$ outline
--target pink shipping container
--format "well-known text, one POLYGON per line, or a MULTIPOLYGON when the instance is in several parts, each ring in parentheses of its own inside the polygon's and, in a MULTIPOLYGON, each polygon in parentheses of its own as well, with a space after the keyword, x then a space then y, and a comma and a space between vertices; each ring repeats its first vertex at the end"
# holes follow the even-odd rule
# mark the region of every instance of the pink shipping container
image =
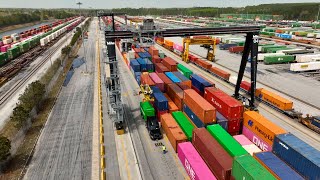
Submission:
POLYGON ((157 87, 163 92, 165 91, 165 87, 164 83, 159 77, 156 73, 150 73, 149 75, 150 77, 154 82, 157 87))
POLYGON ((232 137, 237 140, 242 146, 246 145, 250 145, 253 144, 247 137, 241 134, 242 135, 236 135, 232 137))
POLYGON ((0 47, 4 45, 2 41, 0 41, 0 47))
POLYGON ((178 44, 174 44, 173 47, 175 49, 181 52, 183 52, 183 46, 182 46, 178 44))
POLYGON ((252 142, 263 151, 272 151, 272 145, 270 145, 263 140, 258 136, 256 135, 246 127, 244 125, 243 127, 242 134, 245 136, 252 142))
POLYGON ((180 160, 187 172, 191 180, 216 180, 216 178, 210 170, 197 151, 194 147, 190 142, 185 142, 183 143, 179 143, 178 146, 178 156, 180 160))
POLYGON ((1 52, 7 52, 7 50, 11 48, 11 45, 6 45, 1 47, 1 52))

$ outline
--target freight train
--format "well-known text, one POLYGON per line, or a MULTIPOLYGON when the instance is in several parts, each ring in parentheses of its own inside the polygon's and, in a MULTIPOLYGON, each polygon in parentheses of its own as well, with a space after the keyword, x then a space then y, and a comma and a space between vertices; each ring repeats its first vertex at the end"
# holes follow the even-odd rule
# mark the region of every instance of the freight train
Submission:
POLYGON ((21 69, 26 65, 33 61, 37 57, 50 47, 62 37, 66 33, 70 31, 81 23, 84 20, 81 18, 73 18, 68 21, 54 27, 50 30, 46 32, 31 36, 20 41, 12 44, 8 44, 1 47, 2 53, 0 53, 0 85, 3 85, 6 81, 17 73, 21 69))

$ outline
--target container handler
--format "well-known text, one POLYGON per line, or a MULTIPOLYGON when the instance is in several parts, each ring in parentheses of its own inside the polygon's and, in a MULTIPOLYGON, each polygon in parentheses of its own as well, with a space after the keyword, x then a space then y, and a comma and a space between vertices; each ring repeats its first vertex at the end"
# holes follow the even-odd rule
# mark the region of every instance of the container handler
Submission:
POLYGON ((146 126, 149 133, 150 138, 153 140, 159 140, 163 138, 160 128, 159 123, 156 117, 155 110, 149 101, 144 101, 146 102, 140 102, 140 110, 142 118, 146 121, 146 126))

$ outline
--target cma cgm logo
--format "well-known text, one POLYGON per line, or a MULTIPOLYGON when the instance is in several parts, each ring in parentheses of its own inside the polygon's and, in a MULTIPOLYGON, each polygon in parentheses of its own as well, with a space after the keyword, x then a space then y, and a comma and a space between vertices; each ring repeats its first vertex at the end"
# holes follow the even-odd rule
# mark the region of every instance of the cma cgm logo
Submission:
POLYGON ((112 42, 107 42, 107 45, 114 45, 116 43, 114 42, 110 41, 112 42))
POLYGON ((248 124, 251 128, 253 126, 253 122, 254 121, 250 120, 249 119, 248 124))

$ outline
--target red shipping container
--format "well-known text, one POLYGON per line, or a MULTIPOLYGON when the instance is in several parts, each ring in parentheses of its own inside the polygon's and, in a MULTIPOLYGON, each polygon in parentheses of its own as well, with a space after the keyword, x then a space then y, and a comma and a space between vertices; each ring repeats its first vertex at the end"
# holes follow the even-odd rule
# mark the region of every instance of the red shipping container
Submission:
POLYGON ((158 56, 154 56, 152 57, 152 61, 155 65, 157 63, 161 63, 161 58, 158 56))
POLYGON ((168 113, 168 110, 160 111, 155 107, 157 119, 158 119, 158 122, 161 122, 161 115, 168 113))
POLYGON ((210 69, 212 66, 213 65, 203 60, 199 59, 196 61, 196 65, 197 64, 202 67, 206 69, 210 69))
POLYGON ((211 135, 205 128, 196 128, 193 130, 192 143, 195 148, 199 153, 203 160, 205 161, 209 168, 219 180, 228 180, 231 178, 231 174, 232 166, 233 159, 228 153, 211 135))
POLYGON ((169 57, 165 57, 162 61, 163 65, 167 67, 169 70, 169 71, 174 72, 172 71, 177 71, 177 65, 178 63, 176 61, 169 57))
POLYGON ((167 93, 168 95, 176 105, 180 111, 181 109, 182 111, 183 103, 183 97, 184 92, 180 87, 175 84, 168 84, 167 93))
POLYGON ((183 90, 191 89, 189 86, 183 83, 175 83, 183 90))
POLYGON ((165 91, 169 90, 168 89, 168 84, 173 84, 173 82, 163 73, 156 73, 163 82, 164 82, 165 86, 165 91))
POLYGON ((139 58, 139 57, 138 53, 135 53, 135 58, 139 58))
POLYGON ((170 71, 168 68, 161 63, 155 63, 155 70, 160 73, 162 73, 170 71))
POLYGON ((241 88, 249 92, 250 92, 251 88, 251 83, 250 83, 246 81, 242 81, 240 85, 241 88))
POLYGON ((141 84, 144 84, 142 85, 147 84, 150 86, 155 86, 155 84, 149 76, 149 74, 145 73, 147 74, 141 74, 141 84))
POLYGON ((187 89, 189 90, 184 90, 183 102, 188 106, 201 121, 205 124, 211 124, 215 122, 216 120, 216 109, 200 95, 195 91, 192 89, 187 89))
POLYGON ((151 56, 158 56, 159 55, 159 51, 153 46, 149 47, 148 51, 151 56))
POLYGON ((240 129, 241 120, 239 119, 237 120, 232 120, 230 121, 229 119, 228 124, 228 132, 231 133, 239 132, 241 128, 240 129))
POLYGON ((230 73, 225 72, 225 71, 220 69, 216 67, 211 67, 209 70, 215 74, 221 77, 226 80, 229 80, 230 74, 230 73))
POLYGON ((244 46, 234 46, 229 48, 229 52, 234 53, 242 53, 244 50, 244 46))
POLYGON ((240 120, 242 117, 243 111, 244 109, 242 104, 238 101, 225 93, 219 89, 218 89, 214 87, 207 87, 206 89, 205 87, 204 97, 208 102, 214 106, 217 110, 219 112, 227 119, 230 121, 233 120, 240 120))

